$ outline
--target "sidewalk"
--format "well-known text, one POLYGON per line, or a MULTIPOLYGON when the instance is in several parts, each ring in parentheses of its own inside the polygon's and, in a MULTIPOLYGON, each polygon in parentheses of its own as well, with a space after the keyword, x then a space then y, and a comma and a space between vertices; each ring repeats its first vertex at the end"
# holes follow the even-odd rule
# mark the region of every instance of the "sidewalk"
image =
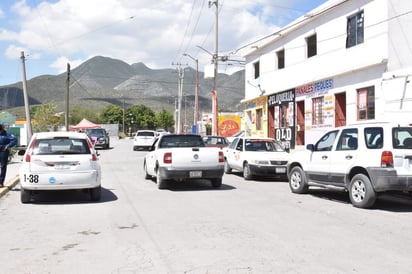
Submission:
POLYGON ((20 165, 21 167, 22 156, 20 156, 16 155, 8 165, 7 167, 7 171, 5 183, 4 182, 5 187, 1 188, 0 189, 0 198, 4 195, 10 190, 16 186, 19 182, 19 176, 18 176, 20 165))

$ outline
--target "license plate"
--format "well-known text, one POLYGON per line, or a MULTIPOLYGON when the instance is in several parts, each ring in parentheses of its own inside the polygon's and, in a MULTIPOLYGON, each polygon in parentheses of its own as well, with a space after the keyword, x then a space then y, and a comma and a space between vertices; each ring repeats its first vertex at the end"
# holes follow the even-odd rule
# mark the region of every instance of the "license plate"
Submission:
POLYGON ((192 178, 198 178, 202 176, 202 171, 190 171, 189 173, 189 177, 192 178))
POLYGON ((68 165, 55 165, 55 169, 58 170, 63 170, 68 169, 71 167, 68 165))
POLYGON ((276 173, 286 173, 286 168, 283 167, 279 167, 275 169, 276 173))

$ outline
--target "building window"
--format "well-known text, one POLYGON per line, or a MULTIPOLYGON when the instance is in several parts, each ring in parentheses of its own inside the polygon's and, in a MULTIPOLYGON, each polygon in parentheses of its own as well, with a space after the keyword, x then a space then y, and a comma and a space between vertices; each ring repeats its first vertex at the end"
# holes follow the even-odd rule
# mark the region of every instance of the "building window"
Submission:
POLYGON ((312 108, 313 112, 312 119, 312 125, 319 125, 323 124, 323 107, 324 99, 323 97, 319 97, 317 98, 313 98, 312 103, 312 108))
POLYGON ((260 62, 258 61, 253 64, 254 68, 254 79, 256 79, 260 77, 260 62))
POLYGON ((357 120, 367 120, 374 119, 375 117, 375 103, 374 88, 373 86, 371 87, 363 88, 357 90, 357 120))
POLYGON ((317 55, 317 35, 315 34, 306 38, 307 48, 307 58, 309 58, 313 56, 317 55))
POLYGON ((262 121, 263 113, 262 108, 258 108, 257 110, 256 108, 256 130, 262 130, 262 121))
POLYGON ((347 33, 346 48, 349 48, 355 46, 364 42, 364 13, 365 12, 361 11, 347 18, 347 33))
POLYGON ((283 69, 285 66, 285 52, 283 48, 282 50, 281 50, 277 52, 276 52, 278 64, 278 69, 283 69))

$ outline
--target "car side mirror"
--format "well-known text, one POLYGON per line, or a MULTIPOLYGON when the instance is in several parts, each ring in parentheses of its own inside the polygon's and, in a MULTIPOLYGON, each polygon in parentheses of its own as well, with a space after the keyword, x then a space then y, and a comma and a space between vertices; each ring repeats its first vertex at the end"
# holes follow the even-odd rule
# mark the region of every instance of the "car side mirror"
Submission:
POLYGON ((312 151, 312 153, 315 149, 314 145, 312 144, 308 144, 306 147, 306 149, 312 151))

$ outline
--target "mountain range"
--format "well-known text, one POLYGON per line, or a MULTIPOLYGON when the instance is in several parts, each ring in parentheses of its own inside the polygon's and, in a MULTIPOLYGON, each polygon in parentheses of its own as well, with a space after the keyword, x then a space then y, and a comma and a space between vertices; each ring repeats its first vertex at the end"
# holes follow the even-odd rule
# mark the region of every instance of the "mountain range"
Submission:
MULTIPOLYGON (((64 111, 67 94, 67 79, 70 78, 69 93, 69 108, 85 108, 91 110, 101 111, 107 104, 116 104, 126 108, 131 106, 144 104, 156 111, 163 109, 175 112, 178 94, 179 82, 177 69, 151 69, 141 62, 130 65, 123 61, 107 57, 97 56, 86 61, 77 67, 70 71, 69 78, 67 72, 57 75, 44 75, 33 78, 27 81, 27 90, 30 106, 39 105, 45 102, 57 102, 57 111, 64 111)), ((244 90, 245 72, 242 70, 230 75, 219 73, 217 82, 218 100, 219 111, 225 112, 242 111, 240 101, 244 98, 244 90)), ((0 110, 9 112, 20 118, 24 118, 24 99, 22 82, 0 87, 0 110)), ((196 80, 196 70, 190 67, 184 67, 182 111, 192 113, 194 109, 196 80)), ((214 83, 213 78, 205 79, 203 72, 199 72, 199 112, 211 112, 212 105, 211 94, 214 83)))

